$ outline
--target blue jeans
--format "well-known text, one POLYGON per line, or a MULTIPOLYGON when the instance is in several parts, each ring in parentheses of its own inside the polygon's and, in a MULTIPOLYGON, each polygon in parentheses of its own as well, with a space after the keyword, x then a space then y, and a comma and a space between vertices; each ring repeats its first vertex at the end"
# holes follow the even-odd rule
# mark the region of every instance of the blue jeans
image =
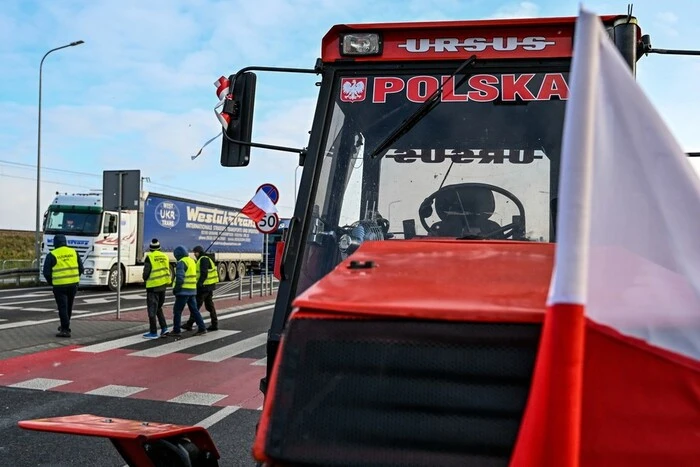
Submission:
POLYGON ((196 296, 194 295, 176 295, 173 310, 173 330, 175 334, 181 332, 181 316, 185 306, 187 305, 191 315, 194 319, 200 331, 205 330, 206 327, 202 317, 197 307, 196 296))

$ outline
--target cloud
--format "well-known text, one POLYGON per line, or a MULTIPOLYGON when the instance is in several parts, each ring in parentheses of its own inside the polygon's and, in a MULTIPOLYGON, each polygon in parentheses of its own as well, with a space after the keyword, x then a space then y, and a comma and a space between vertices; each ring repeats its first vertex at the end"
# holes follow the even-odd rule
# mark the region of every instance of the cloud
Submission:
MULTIPOLYGON (((36 168, 23 168, 13 167, 0 163, 0 197, 3 201, 0 205, 0 216, 3 220, 3 228, 8 228, 26 230, 34 230, 35 224, 36 200, 36 168)), ((71 193, 76 191, 87 192, 92 188, 100 188, 102 179, 96 179, 92 177, 78 176, 74 174, 69 175, 48 171, 42 171, 41 190, 40 217, 44 212, 57 192, 67 192, 71 193)))
POLYGON ((496 12, 489 16, 491 18, 521 18, 534 17, 539 15, 539 6, 533 2, 524 1, 507 4, 497 9, 496 12))
MULTIPOLYGON (((266 0, 264 4, 237 0, 124 0, 40 2, 36 0, 4 0, 0 20, 0 59, 7 70, 0 93, 0 160, 30 165, 24 168, 0 163, 0 197, 14 202, 1 208, 8 225, 33 226, 36 150, 38 65, 42 55, 51 48, 82 38, 86 44, 54 53, 44 63, 43 92, 42 164, 43 168, 42 207, 47 205, 53 191, 80 191, 101 186, 101 172, 107 169, 138 168, 153 181, 144 185, 151 190, 237 206, 250 199, 261 182, 276 183, 282 192, 280 207, 287 216, 292 211, 297 154, 253 148, 251 165, 245 168, 223 168, 219 162, 220 139, 210 144, 195 162, 190 158, 202 144, 221 130, 212 110, 217 101, 213 80, 249 65, 312 67, 320 53, 321 39, 333 24, 390 21, 531 17, 564 9, 561 3, 545 8, 545 2, 520 1, 500 3, 477 0, 408 0, 398 9, 394 1, 357 1, 350 10, 347 3, 330 0, 266 0), (54 171, 50 168, 93 174, 87 175, 54 171)), ((258 72, 254 141, 300 148, 307 145, 318 92, 317 76, 258 72)), ((645 60, 642 78, 649 92, 688 150, 700 150, 700 142, 692 125, 697 99, 692 98, 692 87, 682 72, 669 75, 667 63, 658 58, 645 60)), ((685 20, 669 12, 663 5, 657 10, 636 8, 634 12, 656 32, 670 27, 691 35, 685 20)), ((577 6, 573 1, 565 7, 569 14, 576 14, 577 6)), ((685 47, 668 40, 662 47, 685 47)))
POLYGON ((678 16, 672 12, 668 11, 664 11, 659 13, 656 17, 656 19, 653 23, 656 28, 661 31, 666 35, 670 37, 677 37, 680 35, 678 29, 678 16))

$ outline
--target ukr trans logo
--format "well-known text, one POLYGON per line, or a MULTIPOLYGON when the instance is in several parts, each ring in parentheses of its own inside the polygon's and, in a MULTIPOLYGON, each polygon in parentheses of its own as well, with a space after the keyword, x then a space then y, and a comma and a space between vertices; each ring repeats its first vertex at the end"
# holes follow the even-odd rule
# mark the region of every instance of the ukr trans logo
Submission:
POLYGON ((159 225, 165 228, 173 228, 178 224, 180 217, 179 210, 175 203, 167 201, 163 201, 156 206, 155 215, 156 220, 159 225))

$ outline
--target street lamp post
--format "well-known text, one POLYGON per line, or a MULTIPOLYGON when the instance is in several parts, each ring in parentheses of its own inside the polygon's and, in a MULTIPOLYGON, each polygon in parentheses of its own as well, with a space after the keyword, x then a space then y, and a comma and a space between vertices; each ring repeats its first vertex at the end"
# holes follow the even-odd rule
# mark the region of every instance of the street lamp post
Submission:
MULTIPOLYGON (((40 182, 41 152, 41 115, 42 93, 42 77, 43 63, 47 56, 51 53, 58 50, 79 45, 85 42, 80 40, 63 46, 52 49, 45 53, 40 62, 39 83, 38 121, 37 150, 37 171, 36 194, 35 252, 37 268, 40 268, 41 253, 40 242, 41 237, 40 233, 41 221, 40 182)), ((37 280, 40 280, 41 271, 38 272, 37 280)))

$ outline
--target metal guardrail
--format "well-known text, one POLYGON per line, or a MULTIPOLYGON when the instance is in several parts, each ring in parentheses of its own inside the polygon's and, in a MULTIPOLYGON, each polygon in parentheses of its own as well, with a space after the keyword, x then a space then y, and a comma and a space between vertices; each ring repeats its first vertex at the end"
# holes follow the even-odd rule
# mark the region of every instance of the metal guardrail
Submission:
POLYGON ((10 269, 0 270, 0 286, 13 285, 17 286, 26 285, 37 285, 38 268, 17 268, 15 269, 10 269))
POLYGON ((39 272, 36 260, 23 260, 12 259, 8 260, 0 260, 0 286, 11 285, 19 286, 22 285, 35 285, 37 282, 37 277, 39 272))
MULTIPOLYGON (((4 260, 0 262, 0 286, 7 285, 14 285, 19 286, 24 284, 29 285, 36 284, 39 271, 34 265, 36 260, 4 260), (18 267, 24 264, 32 267, 18 267)), ((258 285, 256 293, 260 296, 271 295, 275 293, 279 284, 278 280, 274 278, 272 274, 264 274, 257 275, 251 274, 244 277, 249 285, 249 294, 252 299, 254 287, 258 285)), ((221 293, 232 291, 238 288, 238 296, 240 301, 243 294, 242 288, 243 284, 242 278, 238 278, 233 281, 229 281, 220 287, 216 292, 221 293)))

